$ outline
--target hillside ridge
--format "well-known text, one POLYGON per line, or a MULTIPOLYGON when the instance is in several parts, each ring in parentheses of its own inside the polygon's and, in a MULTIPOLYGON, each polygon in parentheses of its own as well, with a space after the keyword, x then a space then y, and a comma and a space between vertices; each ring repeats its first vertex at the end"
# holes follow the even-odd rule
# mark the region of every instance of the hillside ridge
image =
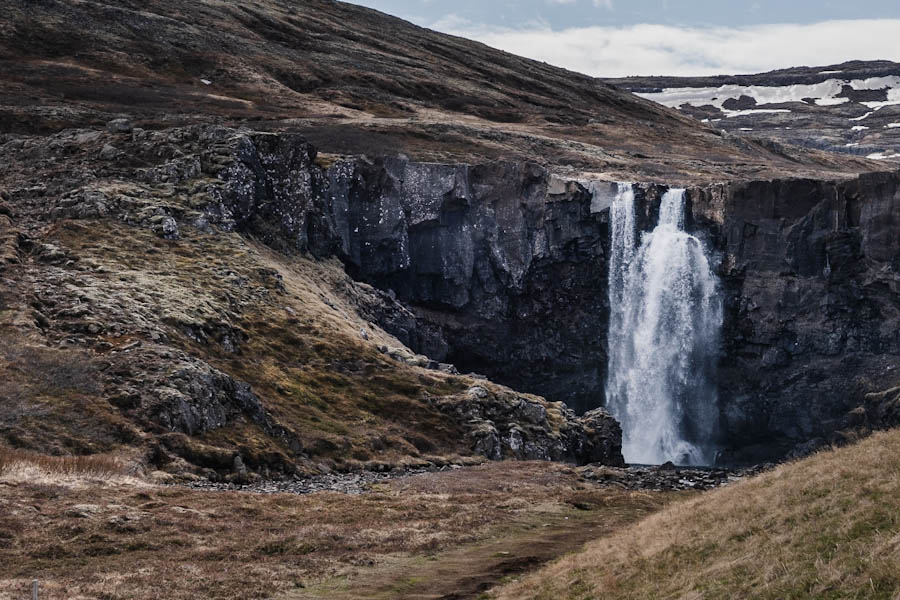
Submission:
POLYGON ((380 154, 386 149, 433 162, 482 162, 499 158, 534 161, 574 177, 585 172, 617 180, 694 181, 799 174, 839 178, 875 168, 868 161, 805 150, 767 147, 756 142, 730 138, 683 115, 589 77, 496 50, 478 43, 424 29, 382 13, 342 2, 265 0, 252 6, 204 1, 186 4, 170 0, 98 2, 12 0, 6 7, 0 39, 0 129, 6 135, 44 133, 75 127, 97 127, 116 116, 128 116, 145 129, 178 126, 197 121, 299 132, 327 154, 380 154))

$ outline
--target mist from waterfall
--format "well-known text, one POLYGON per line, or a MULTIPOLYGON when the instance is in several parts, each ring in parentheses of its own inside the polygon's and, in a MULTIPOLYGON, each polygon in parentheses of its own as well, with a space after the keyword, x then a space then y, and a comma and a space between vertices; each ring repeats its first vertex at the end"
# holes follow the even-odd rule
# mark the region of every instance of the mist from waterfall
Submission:
POLYGON ((611 250, 609 266, 609 357, 606 395, 608 408, 623 426, 623 455, 629 463, 660 464, 670 460, 677 464, 694 465, 710 464, 713 460, 718 416, 714 376, 722 318, 722 305, 717 290, 717 281, 700 240, 684 231, 684 189, 671 189, 662 196, 658 226, 637 239, 634 190, 630 184, 621 184, 610 208, 611 250))

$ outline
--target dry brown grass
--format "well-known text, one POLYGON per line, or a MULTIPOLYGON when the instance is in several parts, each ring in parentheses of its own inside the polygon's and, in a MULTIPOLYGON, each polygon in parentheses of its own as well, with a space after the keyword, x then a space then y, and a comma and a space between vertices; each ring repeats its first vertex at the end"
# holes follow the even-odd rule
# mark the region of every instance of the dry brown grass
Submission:
POLYGON ((900 597, 900 430, 875 435, 856 446, 825 452, 729 487, 713 491, 686 502, 675 504, 635 525, 587 546, 583 552, 563 559, 497 592, 499 599, 668 599, 683 598, 838 599, 857 598, 895 600, 900 597))
POLYGON ((43 454, 60 455, 78 455, 111 453, 124 442, 133 443, 136 437, 134 429, 105 398, 95 356, 83 350, 53 347, 35 340, 35 336, 25 335, 0 317, 0 436, 0 446, 32 450, 43 454))
POLYGON ((579 535, 599 534, 650 513, 678 495, 646 494, 598 488, 579 480, 571 468, 553 463, 493 463, 470 469, 412 477, 376 485, 372 492, 359 496, 325 493, 302 496, 199 491, 178 487, 116 485, 72 487, 46 482, 0 482, 0 600, 28 597, 31 579, 38 578, 47 598, 185 599, 192 598, 240 599, 281 597, 400 598, 429 582, 450 590, 477 570, 492 584, 502 577, 510 561, 545 560, 572 548, 579 535), (593 499, 594 510, 577 510, 569 500, 587 495, 593 499), (449 555, 450 572, 434 570, 449 555), (493 559, 498 569, 485 568, 493 559))
POLYGON ((19 450, 0 447, 0 478, 8 479, 13 478, 18 474, 37 471, 48 477, 59 476, 71 477, 76 476, 101 477, 118 477, 127 475, 127 468, 124 462, 116 457, 105 455, 65 456, 50 456, 19 450))

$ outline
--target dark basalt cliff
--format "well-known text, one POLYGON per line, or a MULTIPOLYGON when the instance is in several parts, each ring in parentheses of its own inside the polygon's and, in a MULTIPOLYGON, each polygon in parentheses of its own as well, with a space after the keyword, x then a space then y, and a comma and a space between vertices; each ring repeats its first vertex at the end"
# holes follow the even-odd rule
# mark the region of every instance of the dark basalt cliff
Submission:
MULTIPOLYGON (((409 307, 413 313, 377 313, 381 325, 417 351, 583 410, 602 405, 606 364, 608 207, 615 188, 612 183, 563 181, 534 164, 499 162, 477 165, 444 165, 413 162, 401 157, 317 164, 314 149, 297 136, 260 135, 243 138, 239 160, 221 175, 228 183, 220 205, 245 230, 278 247, 309 251, 317 256, 338 255, 351 275, 376 286, 409 307)), ((900 384, 900 257, 900 175, 875 173, 840 182, 792 179, 724 184, 689 190, 689 227, 706 239, 718 265, 726 307, 720 377, 723 461, 733 462, 769 460, 851 437, 880 424, 881 406, 868 395, 900 384)), ((639 227, 645 230, 654 225, 662 186, 638 185, 639 227)))
POLYGON ((142 466, 184 476, 241 481, 254 474, 272 477, 333 469, 383 469, 472 459, 471 456, 622 464, 620 425, 602 409, 580 415, 560 403, 506 388, 409 351, 403 342, 437 356, 448 349, 439 326, 407 310, 394 295, 352 279, 334 254, 350 268, 382 275, 409 264, 409 256, 390 249, 419 243, 386 214, 390 178, 366 161, 339 162, 326 169, 315 162, 315 151, 299 136, 239 133, 234 129, 203 125, 154 132, 131 127, 127 121, 111 121, 107 131, 75 130, 0 144, 0 443, 44 452, 107 452, 123 446, 142 466))
POLYGON ((710 232, 717 249, 723 252, 722 273, 727 312, 719 386, 728 460, 753 461, 808 451, 825 443, 849 440, 873 427, 891 425, 884 419, 886 398, 867 394, 897 386, 900 381, 900 174, 874 172, 849 181, 835 183, 800 179, 733 184, 693 191, 693 213, 698 227, 710 232))
POLYGON ((592 194, 582 185, 553 178, 545 169, 530 163, 497 162, 480 165, 447 165, 416 163, 400 158, 342 161, 323 169, 314 162, 314 150, 299 137, 262 135, 244 140, 239 161, 226 171, 230 193, 223 201, 240 227, 283 249, 292 246, 321 257, 335 253, 354 277, 377 286, 412 307, 417 319, 413 322, 382 314, 380 323, 403 342, 436 360, 451 362, 462 370, 474 370, 501 381, 566 403, 582 411, 601 405, 606 359, 604 335, 608 312, 606 281, 607 213, 592 207, 592 194))

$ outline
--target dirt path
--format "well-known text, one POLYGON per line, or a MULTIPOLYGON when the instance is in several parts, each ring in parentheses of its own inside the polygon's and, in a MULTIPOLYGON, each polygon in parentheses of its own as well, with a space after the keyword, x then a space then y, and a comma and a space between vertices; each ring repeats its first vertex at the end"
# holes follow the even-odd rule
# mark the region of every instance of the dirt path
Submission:
POLYGON ((494 531, 481 541, 428 556, 397 557, 390 562, 345 574, 283 597, 292 600, 350 599, 447 600, 477 599, 495 585, 535 568, 564 554, 576 550, 587 541, 607 535, 619 528, 641 518, 673 500, 677 494, 635 492, 607 499, 604 505, 585 505, 586 510, 548 505, 503 528, 494 531))

